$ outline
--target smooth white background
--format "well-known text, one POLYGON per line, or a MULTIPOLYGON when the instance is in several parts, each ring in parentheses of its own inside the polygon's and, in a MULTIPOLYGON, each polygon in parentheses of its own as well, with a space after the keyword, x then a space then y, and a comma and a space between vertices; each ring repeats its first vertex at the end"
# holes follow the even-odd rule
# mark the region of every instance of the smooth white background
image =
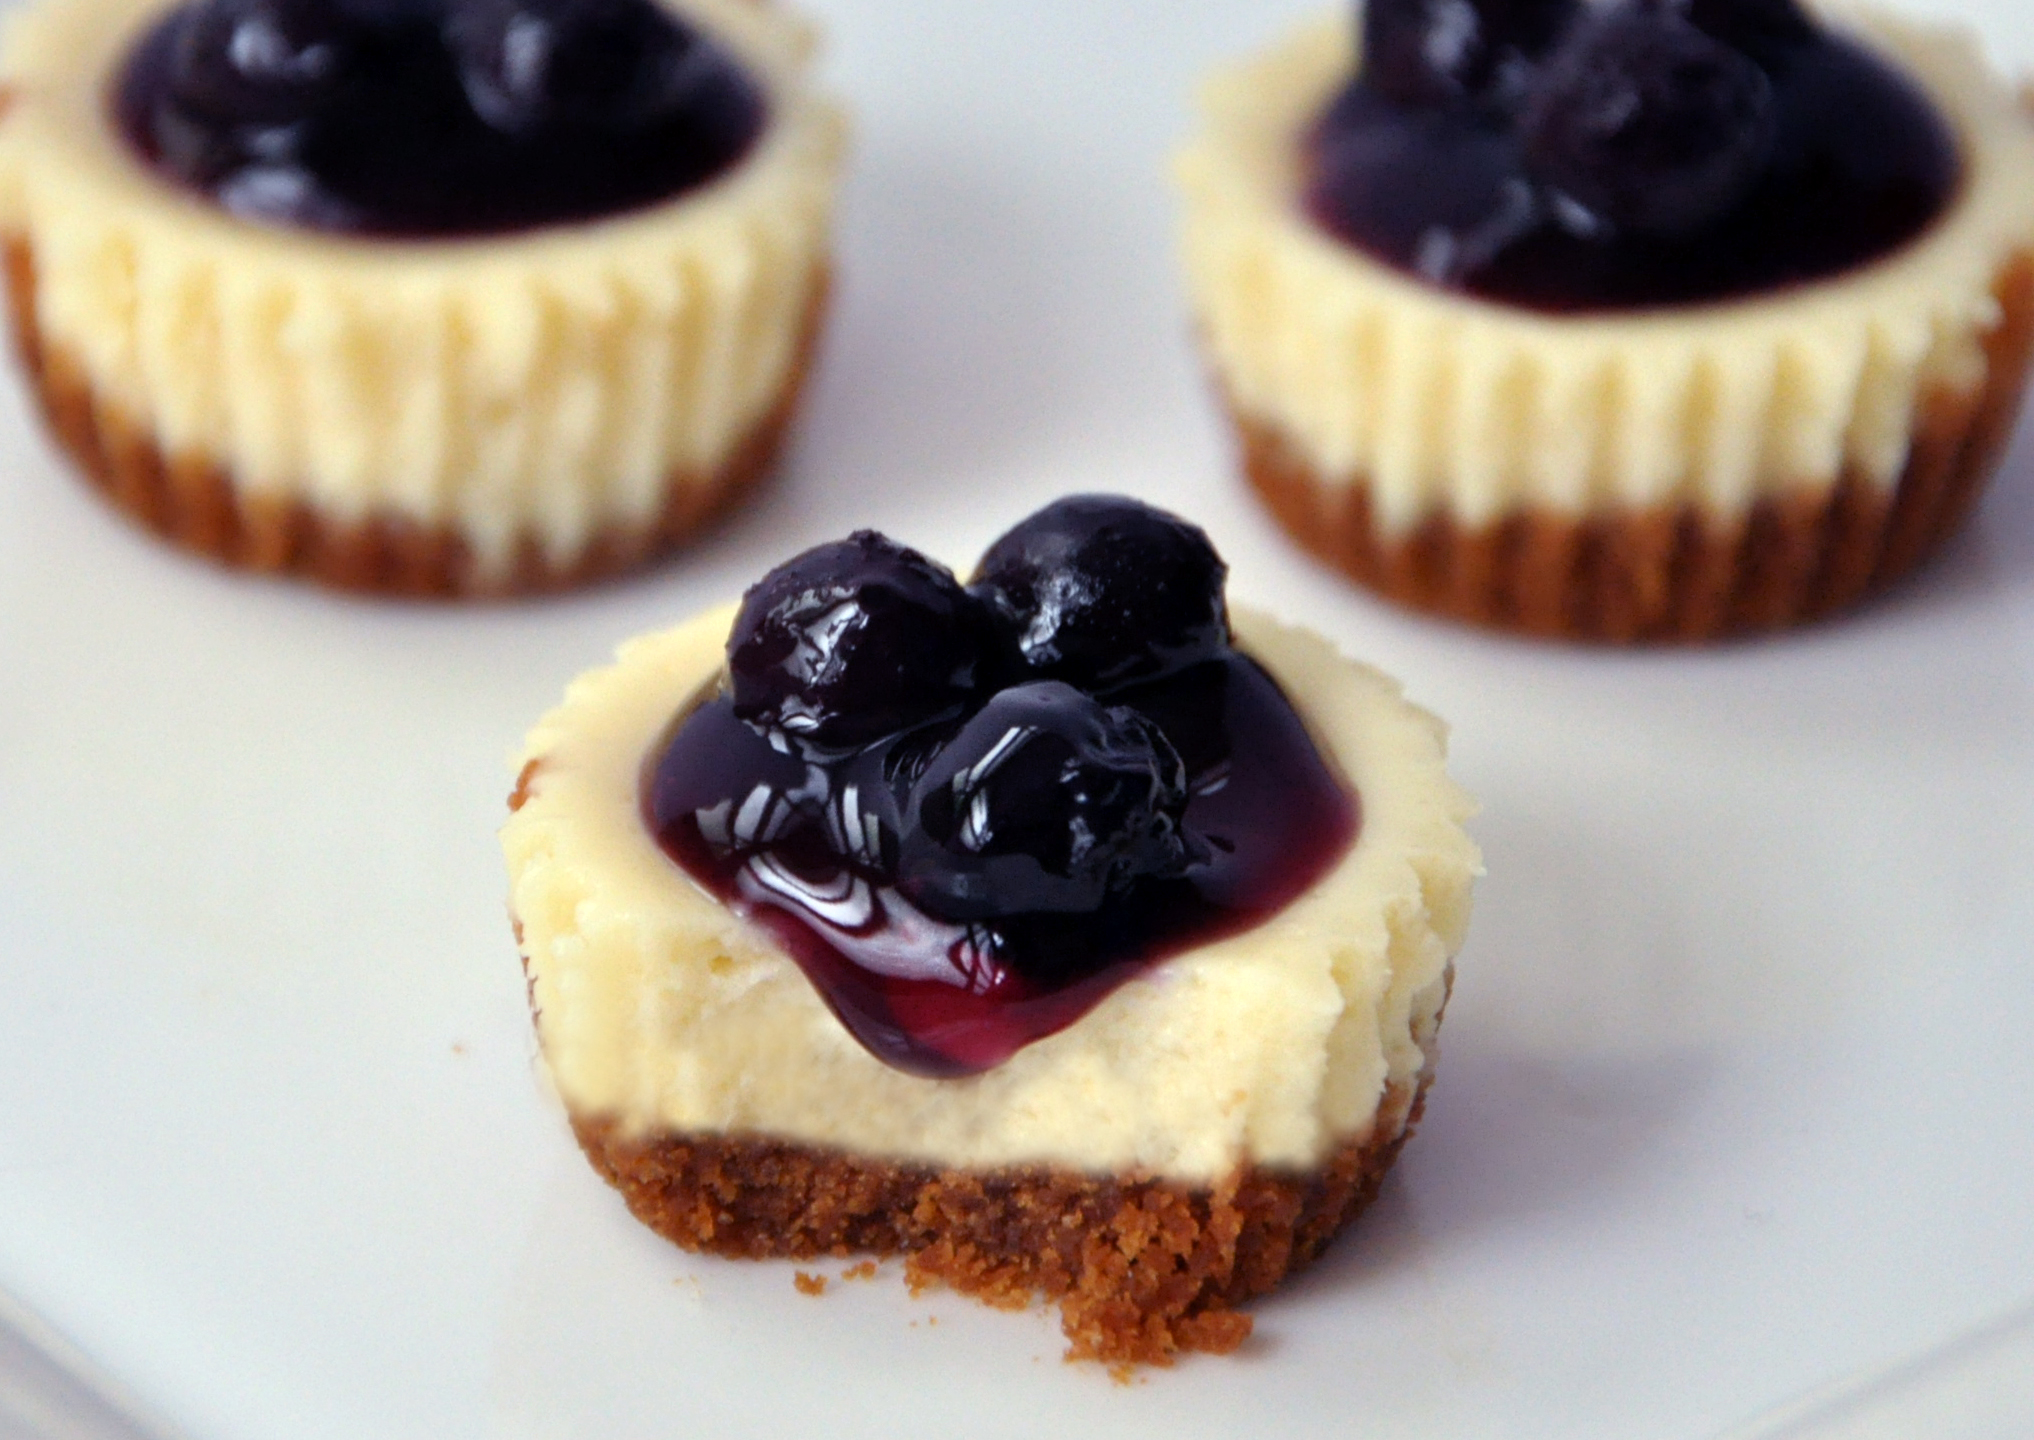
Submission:
MULTIPOLYGON (((1493 639, 1394 613, 1301 559, 1241 491, 1200 375, 1176 278, 1167 169, 1197 75, 1309 13, 1304 0, 1103 0, 963 5, 824 0, 828 79, 859 115, 840 240, 840 294, 809 407, 782 479, 674 568, 577 598, 457 610, 362 602, 219 572, 141 539, 63 471, 9 383, 0 398, 0 1280, 172 1429, 202 1440, 720 1435, 1320 1435, 1707 1439, 1809 1390, 1902 1361, 2034 1300, 2034 885, 2034 445, 2023 439, 1974 524, 1924 576, 1852 620, 1703 653, 1610 654, 1493 639), (1063 1366, 1053 1319, 906 1295, 896 1275, 802 1297, 788 1267, 689 1257, 636 1226, 583 1162, 537 1076, 495 837, 520 732, 620 639, 726 597, 802 545, 870 524, 964 566, 1000 529, 1061 492, 1137 493, 1205 523, 1230 557, 1235 598, 1314 623, 1449 718, 1488 860, 1427 1120, 1372 1213, 1318 1267, 1263 1305, 1247 1350, 1114 1384, 1096 1367, 1063 1366)), ((2011 0, 1968 4, 2003 64, 2034 66, 2034 17, 2011 0)))

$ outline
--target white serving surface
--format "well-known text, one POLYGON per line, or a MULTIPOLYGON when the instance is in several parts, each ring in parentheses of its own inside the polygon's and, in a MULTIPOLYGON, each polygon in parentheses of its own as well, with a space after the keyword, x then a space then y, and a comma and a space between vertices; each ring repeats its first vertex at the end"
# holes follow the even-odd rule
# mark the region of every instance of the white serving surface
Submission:
MULTIPOLYGON (((0 396, 0 1283, 154 1432, 200 1440, 716 1436, 1236 1435, 1693 1440, 1833 1434, 1915 1374, 2007 1435, 2034 1433, 2025 1330, 2034 1266, 2034 432, 2027 429, 1975 523, 1922 577, 1853 620, 1700 653, 1615 654, 1516 642, 1409 617, 1360 595, 1297 554, 1240 487, 1194 356, 1175 272, 1167 165, 1197 76, 1311 10, 1298 0, 1041 0, 1021 6, 824 0, 829 77, 859 111, 834 321, 786 474, 675 567, 577 598, 451 609, 366 602, 216 571, 142 538, 63 471, 11 381, 0 396), (1061 492, 1131 491, 1202 521, 1228 554, 1237 598, 1314 624, 1449 718, 1488 860, 1427 1118, 1373 1211, 1317 1267, 1262 1305, 1247 1349, 1114 1383, 1099 1367, 1064 1365, 1054 1318, 907 1294, 896 1272, 802 1296, 788 1266, 690 1257, 638 1227, 583 1161, 537 1075, 495 838, 520 732, 620 639, 728 597, 797 548, 869 524, 964 566, 1000 529, 1061 492)), ((2034 69, 2034 14, 2014 0, 1967 5, 2001 63, 2034 69)), ((34 1433, 123 1434, 75 1406, 34 1433)), ((39 1365, 0 1344, 0 1393, 39 1365)))

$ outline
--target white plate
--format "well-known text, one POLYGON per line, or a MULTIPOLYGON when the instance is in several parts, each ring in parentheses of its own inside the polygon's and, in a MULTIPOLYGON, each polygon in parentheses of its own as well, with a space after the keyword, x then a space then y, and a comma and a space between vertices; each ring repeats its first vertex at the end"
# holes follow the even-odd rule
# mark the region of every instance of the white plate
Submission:
MULTIPOLYGON (((1925 1352, 2034 1300, 2034 945, 2034 452, 2027 433, 1972 529, 1918 581, 1853 621, 1706 653, 1615 655, 1511 642, 1402 617, 1300 560, 1232 479, 1176 287, 1165 166, 1204 68, 1272 37, 1307 7, 1228 0, 947 5, 831 0, 831 78, 860 111, 835 322, 788 475, 678 568, 586 596, 518 607, 443 609, 364 603, 217 572, 138 537, 62 470, 9 386, 0 413, 0 1278, 158 1420, 192 1437, 1169 1434, 1711 1438, 1803 1392, 1925 1352), (788 1266, 696 1259, 642 1231, 585 1165, 537 1077, 495 838, 519 733, 615 641, 729 595, 800 545, 872 524, 960 563, 1036 503, 1072 489, 1126 489, 1193 514, 1226 548, 1238 597, 1317 624, 1455 722, 1457 772, 1482 799, 1487 866, 1428 1118, 1373 1212, 1317 1268, 1263 1305, 1248 1350, 1115 1384, 1099 1368, 1064 1366, 1052 1319, 906 1295, 896 1275, 801 1296, 788 1266)), ((2034 15, 2002 0, 1976 12, 2002 61, 2034 63, 2034 15)))

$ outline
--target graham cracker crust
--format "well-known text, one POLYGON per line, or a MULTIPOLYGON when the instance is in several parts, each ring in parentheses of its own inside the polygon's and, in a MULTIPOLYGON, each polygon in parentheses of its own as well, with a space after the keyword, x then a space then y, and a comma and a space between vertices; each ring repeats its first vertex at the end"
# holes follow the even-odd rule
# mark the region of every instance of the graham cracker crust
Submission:
POLYGON ((1935 551, 1965 520, 2010 439, 2034 341, 2034 256, 2022 253, 2003 267, 1994 286, 2004 320, 1986 339, 1987 379, 1974 393, 1934 392, 1919 406, 1908 464, 1891 492, 1854 473, 1758 504, 1744 517, 1720 522, 1689 504, 1579 518, 1530 506, 1482 528, 1466 528, 1441 512, 1404 537, 1385 535, 1375 524, 1367 484, 1332 482, 1318 475, 1276 428, 1227 407, 1238 436, 1243 470, 1281 524, 1301 546, 1374 591, 1404 606, 1491 628, 1549 638, 1610 643, 1694 643, 1783 628, 1828 616, 1889 588, 1935 551))
POLYGON ((823 275, 805 315, 792 369, 775 402, 710 475, 679 471, 666 478, 664 508, 646 524, 614 525, 597 533, 576 559, 554 563, 534 536, 522 537, 506 572, 481 574, 466 540, 455 527, 421 524, 405 517, 381 514, 362 521, 339 521, 296 499, 243 492, 228 467, 203 454, 164 455, 149 428, 97 393, 85 370, 59 347, 46 344, 37 320, 34 255, 28 242, 17 236, 5 239, 8 300, 16 349, 49 429, 90 483, 130 518, 171 543, 235 568, 300 577, 342 590, 425 599, 497 598, 560 591, 594 583, 665 560, 725 514, 769 474, 784 440, 815 351, 829 288, 823 275))
POLYGON ((914 1290, 943 1285, 999 1308, 1022 1309, 1038 1295, 1058 1304, 1070 1359, 1166 1366, 1183 1351, 1230 1353, 1251 1334, 1253 1318, 1233 1308, 1308 1263, 1371 1201, 1424 1107, 1425 1079, 1388 1092, 1379 1119, 1404 1114, 1404 1125, 1386 1141, 1347 1141, 1312 1173, 1294 1175, 1246 1165, 1210 1187, 1139 1176, 1101 1178, 1047 1166, 971 1172, 889 1162, 760 1137, 660 1135, 631 1138, 612 1120, 572 1116, 573 1130, 588 1157, 642 1223, 686 1249, 741 1259, 905 1255, 907 1280, 914 1290))

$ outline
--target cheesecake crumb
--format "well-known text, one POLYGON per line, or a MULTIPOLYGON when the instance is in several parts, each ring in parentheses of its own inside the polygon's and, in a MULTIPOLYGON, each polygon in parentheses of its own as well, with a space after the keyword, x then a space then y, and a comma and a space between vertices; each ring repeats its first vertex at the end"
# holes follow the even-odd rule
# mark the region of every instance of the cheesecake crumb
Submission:
POLYGON ((829 1283, 826 1276, 800 1270, 794 1274, 794 1286, 803 1294, 816 1297, 824 1294, 829 1283))

